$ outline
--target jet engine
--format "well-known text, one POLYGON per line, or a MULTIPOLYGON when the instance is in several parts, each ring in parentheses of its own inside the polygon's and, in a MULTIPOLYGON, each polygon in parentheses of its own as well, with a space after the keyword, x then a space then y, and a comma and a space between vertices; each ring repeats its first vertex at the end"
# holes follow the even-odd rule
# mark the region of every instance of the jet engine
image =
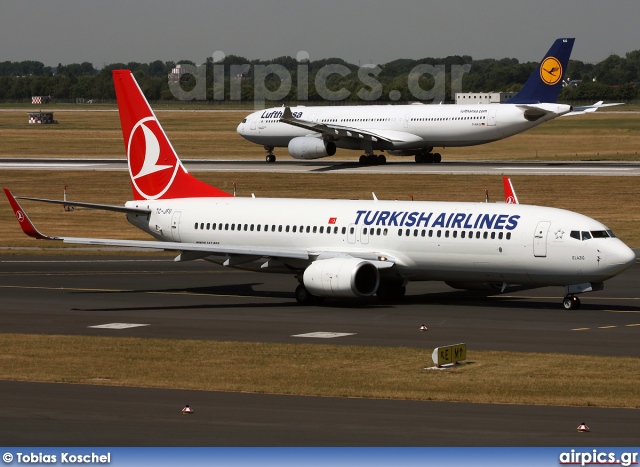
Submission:
POLYGON ((336 147, 335 143, 314 137, 306 136, 308 137, 296 137, 291 140, 288 145, 288 151, 293 158, 305 160, 323 158, 323 157, 332 156, 336 153, 336 147))
POLYGON ((373 295, 378 289, 380 282, 380 276, 377 267, 372 263, 356 258, 332 258, 313 262, 303 273, 303 284, 310 293, 317 296, 326 297, 361 297, 373 295))

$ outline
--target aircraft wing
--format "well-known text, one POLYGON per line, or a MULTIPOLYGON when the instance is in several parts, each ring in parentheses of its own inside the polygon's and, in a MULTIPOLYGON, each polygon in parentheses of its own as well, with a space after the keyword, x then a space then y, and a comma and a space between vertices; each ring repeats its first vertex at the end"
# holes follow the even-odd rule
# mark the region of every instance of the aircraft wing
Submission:
MULTIPOLYGON (((194 243, 172 242, 137 240, 127 240, 92 238, 50 236, 43 234, 36 228, 10 191, 5 188, 4 190, 19 223, 24 233, 36 239, 55 240, 70 244, 94 245, 133 248, 141 248, 165 251, 178 251, 182 253, 175 261, 184 261, 201 258, 211 255, 235 255, 252 260, 264 257, 268 258, 293 259, 312 261, 336 257, 357 257, 372 262, 380 269, 392 267, 395 263, 395 259, 384 253, 378 252, 360 252, 356 254, 337 251, 309 250, 297 248, 284 248, 257 246, 213 245, 194 243)), ((74 203, 76 205, 100 209, 96 205, 89 203, 74 203)), ((22 197, 19 199, 26 199, 42 201, 53 201, 22 197)), ((113 210, 114 206, 106 205, 106 210, 113 210)), ((139 212, 134 210, 124 212, 139 212)))
POLYGON ((598 110, 598 108, 611 106, 624 105, 624 103, 612 103, 604 104, 602 100, 592 105, 587 106, 573 107, 572 111, 562 116, 582 115, 586 113, 592 113, 598 110))
POLYGON ((374 142, 385 142, 392 144, 394 141, 399 142, 402 140, 395 140, 377 133, 369 131, 346 126, 321 123, 298 119, 293 116, 290 107, 286 107, 279 122, 306 129, 313 132, 321 134, 323 138, 332 141, 343 139, 366 140, 374 142))

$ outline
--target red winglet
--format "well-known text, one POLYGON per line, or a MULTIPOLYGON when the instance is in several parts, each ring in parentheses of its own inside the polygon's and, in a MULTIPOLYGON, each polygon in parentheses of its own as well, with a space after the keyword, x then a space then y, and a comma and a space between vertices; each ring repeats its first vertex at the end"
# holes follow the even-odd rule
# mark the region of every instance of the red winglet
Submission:
POLYGON ((12 194, 8 189, 4 188, 4 191, 9 201, 19 223, 24 233, 34 238, 39 239, 54 239, 51 237, 49 237, 40 233, 35 227, 12 194))

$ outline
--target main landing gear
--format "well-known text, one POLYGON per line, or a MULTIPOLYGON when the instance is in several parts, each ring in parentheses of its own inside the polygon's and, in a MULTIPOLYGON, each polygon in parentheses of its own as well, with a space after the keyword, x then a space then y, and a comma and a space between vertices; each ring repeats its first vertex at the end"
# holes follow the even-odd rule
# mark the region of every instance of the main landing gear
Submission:
POLYGON ((299 284, 295 291, 295 297, 297 302, 302 305, 317 305, 322 303, 325 297, 321 297, 314 295, 312 295, 306 288, 303 284, 299 284))
POLYGON ((415 155, 415 163, 441 163, 442 158, 440 153, 433 153, 424 151, 415 155))
POLYGON ((268 153, 267 154, 265 159, 267 163, 272 163, 276 161, 276 157, 273 153, 274 147, 265 145, 264 148, 268 153))
POLYGON ((568 295, 564 297, 563 301, 563 305, 566 310, 577 310, 580 306, 580 300, 577 296, 573 295, 568 295))
POLYGON ((359 161, 359 165, 380 165, 386 163, 386 157, 383 155, 376 155, 372 153, 370 154, 364 154, 360 156, 359 161))

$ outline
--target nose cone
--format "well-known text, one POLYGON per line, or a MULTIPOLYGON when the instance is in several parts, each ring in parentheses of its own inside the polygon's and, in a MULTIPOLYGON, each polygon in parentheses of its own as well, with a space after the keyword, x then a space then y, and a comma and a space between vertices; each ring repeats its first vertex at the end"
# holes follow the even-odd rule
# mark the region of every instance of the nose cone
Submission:
POLYGON ((237 127, 237 132, 239 135, 244 137, 244 133, 245 123, 243 120, 237 127))
POLYGON ((608 266, 613 267, 617 267, 621 271, 628 268, 636 262, 636 255, 634 251, 629 248, 623 243, 619 241, 619 244, 607 254, 607 262, 608 266))

